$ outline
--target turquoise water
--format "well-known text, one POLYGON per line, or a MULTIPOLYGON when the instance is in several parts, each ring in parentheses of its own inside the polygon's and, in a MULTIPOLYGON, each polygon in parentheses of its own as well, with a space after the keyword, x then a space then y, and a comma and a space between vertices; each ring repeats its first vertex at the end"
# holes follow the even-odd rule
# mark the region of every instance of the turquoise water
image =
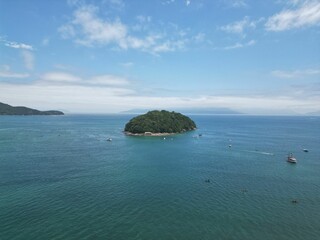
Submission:
POLYGON ((121 132, 125 124, 132 116, 120 115, 111 116, 77 115, 61 116, 0 116, 0 240, 29 239, 112 239, 118 240, 137 239, 241 239, 250 240, 277 239, 304 240, 319 239, 320 233, 320 118, 311 117, 211 116, 191 116, 199 126, 196 131, 170 137, 126 137, 121 132), (299 164, 294 165, 286 162, 287 152, 294 152, 299 164), (303 152, 302 148, 310 149, 308 153, 303 152), (297 200, 296 204, 292 203, 293 198, 297 200), (106 138, 113 138, 109 143, 106 138))

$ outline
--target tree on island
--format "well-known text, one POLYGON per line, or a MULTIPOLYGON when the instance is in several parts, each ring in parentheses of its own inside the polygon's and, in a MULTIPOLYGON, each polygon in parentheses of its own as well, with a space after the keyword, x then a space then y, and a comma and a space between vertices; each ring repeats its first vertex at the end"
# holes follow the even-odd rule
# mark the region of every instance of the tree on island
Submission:
POLYGON ((161 133, 179 133, 196 129, 196 124, 188 117, 181 114, 182 113, 171 112, 163 110, 162 111, 154 110, 142 115, 132 118, 126 125, 124 131, 130 134, 161 133))

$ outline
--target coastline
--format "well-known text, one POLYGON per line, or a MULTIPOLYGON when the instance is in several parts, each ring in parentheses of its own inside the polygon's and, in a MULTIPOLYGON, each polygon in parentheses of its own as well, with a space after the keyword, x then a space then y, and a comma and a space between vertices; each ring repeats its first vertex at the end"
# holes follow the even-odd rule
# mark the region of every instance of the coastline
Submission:
POLYGON ((197 129, 198 128, 194 128, 191 130, 183 130, 182 132, 166 133, 155 133, 151 132, 139 133, 134 133, 126 131, 123 131, 124 134, 128 136, 147 136, 154 137, 161 136, 159 137, 163 136, 167 136, 181 134, 189 131, 193 131, 197 129))
POLYGON ((178 134, 180 133, 153 133, 149 132, 141 133, 133 133, 124 131, 124 134, 128 136, 143 136, 158 137, 174 135, 178 134))

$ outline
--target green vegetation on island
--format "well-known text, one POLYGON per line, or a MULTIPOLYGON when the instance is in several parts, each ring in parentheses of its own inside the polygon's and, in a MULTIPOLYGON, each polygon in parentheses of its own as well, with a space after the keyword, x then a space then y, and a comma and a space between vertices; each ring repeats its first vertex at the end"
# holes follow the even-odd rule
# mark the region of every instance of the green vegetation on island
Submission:
POLYGON ((142 115, 132 118, 126 125, 124 130, 126 134, 133 135, 155 135, 180 133, 196 129, 196 125, 193 120, 188 117, 181 114, 182 113, 171 112, 163 110, 162 111, 154 110, 142 115))
POLYGON ((23 106, 19 106, 15 107, 0 102, 0 115, 64 115, 64 113, 60 111, 50 110, 52 111, 41 111, 34 109, 28 108, 23 106))

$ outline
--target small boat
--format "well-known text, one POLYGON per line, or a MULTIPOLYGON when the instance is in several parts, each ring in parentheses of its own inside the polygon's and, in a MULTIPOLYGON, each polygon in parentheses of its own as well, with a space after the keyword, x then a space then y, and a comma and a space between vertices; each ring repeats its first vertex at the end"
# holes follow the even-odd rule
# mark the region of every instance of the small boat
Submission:
POLYGON ((294 157, 292 153, 290 153, 289 155, 288 153, 287 162, 292 163, 297 163, 297 161, 295 157, 294 157))
POLYGON ((108 138, 107 141, 111 142, 113 140, 110 138, 108 138))
POLYGON ((309 152, 309 150, 307 149, 303 149, 302 148, 303 152, 309 152))

